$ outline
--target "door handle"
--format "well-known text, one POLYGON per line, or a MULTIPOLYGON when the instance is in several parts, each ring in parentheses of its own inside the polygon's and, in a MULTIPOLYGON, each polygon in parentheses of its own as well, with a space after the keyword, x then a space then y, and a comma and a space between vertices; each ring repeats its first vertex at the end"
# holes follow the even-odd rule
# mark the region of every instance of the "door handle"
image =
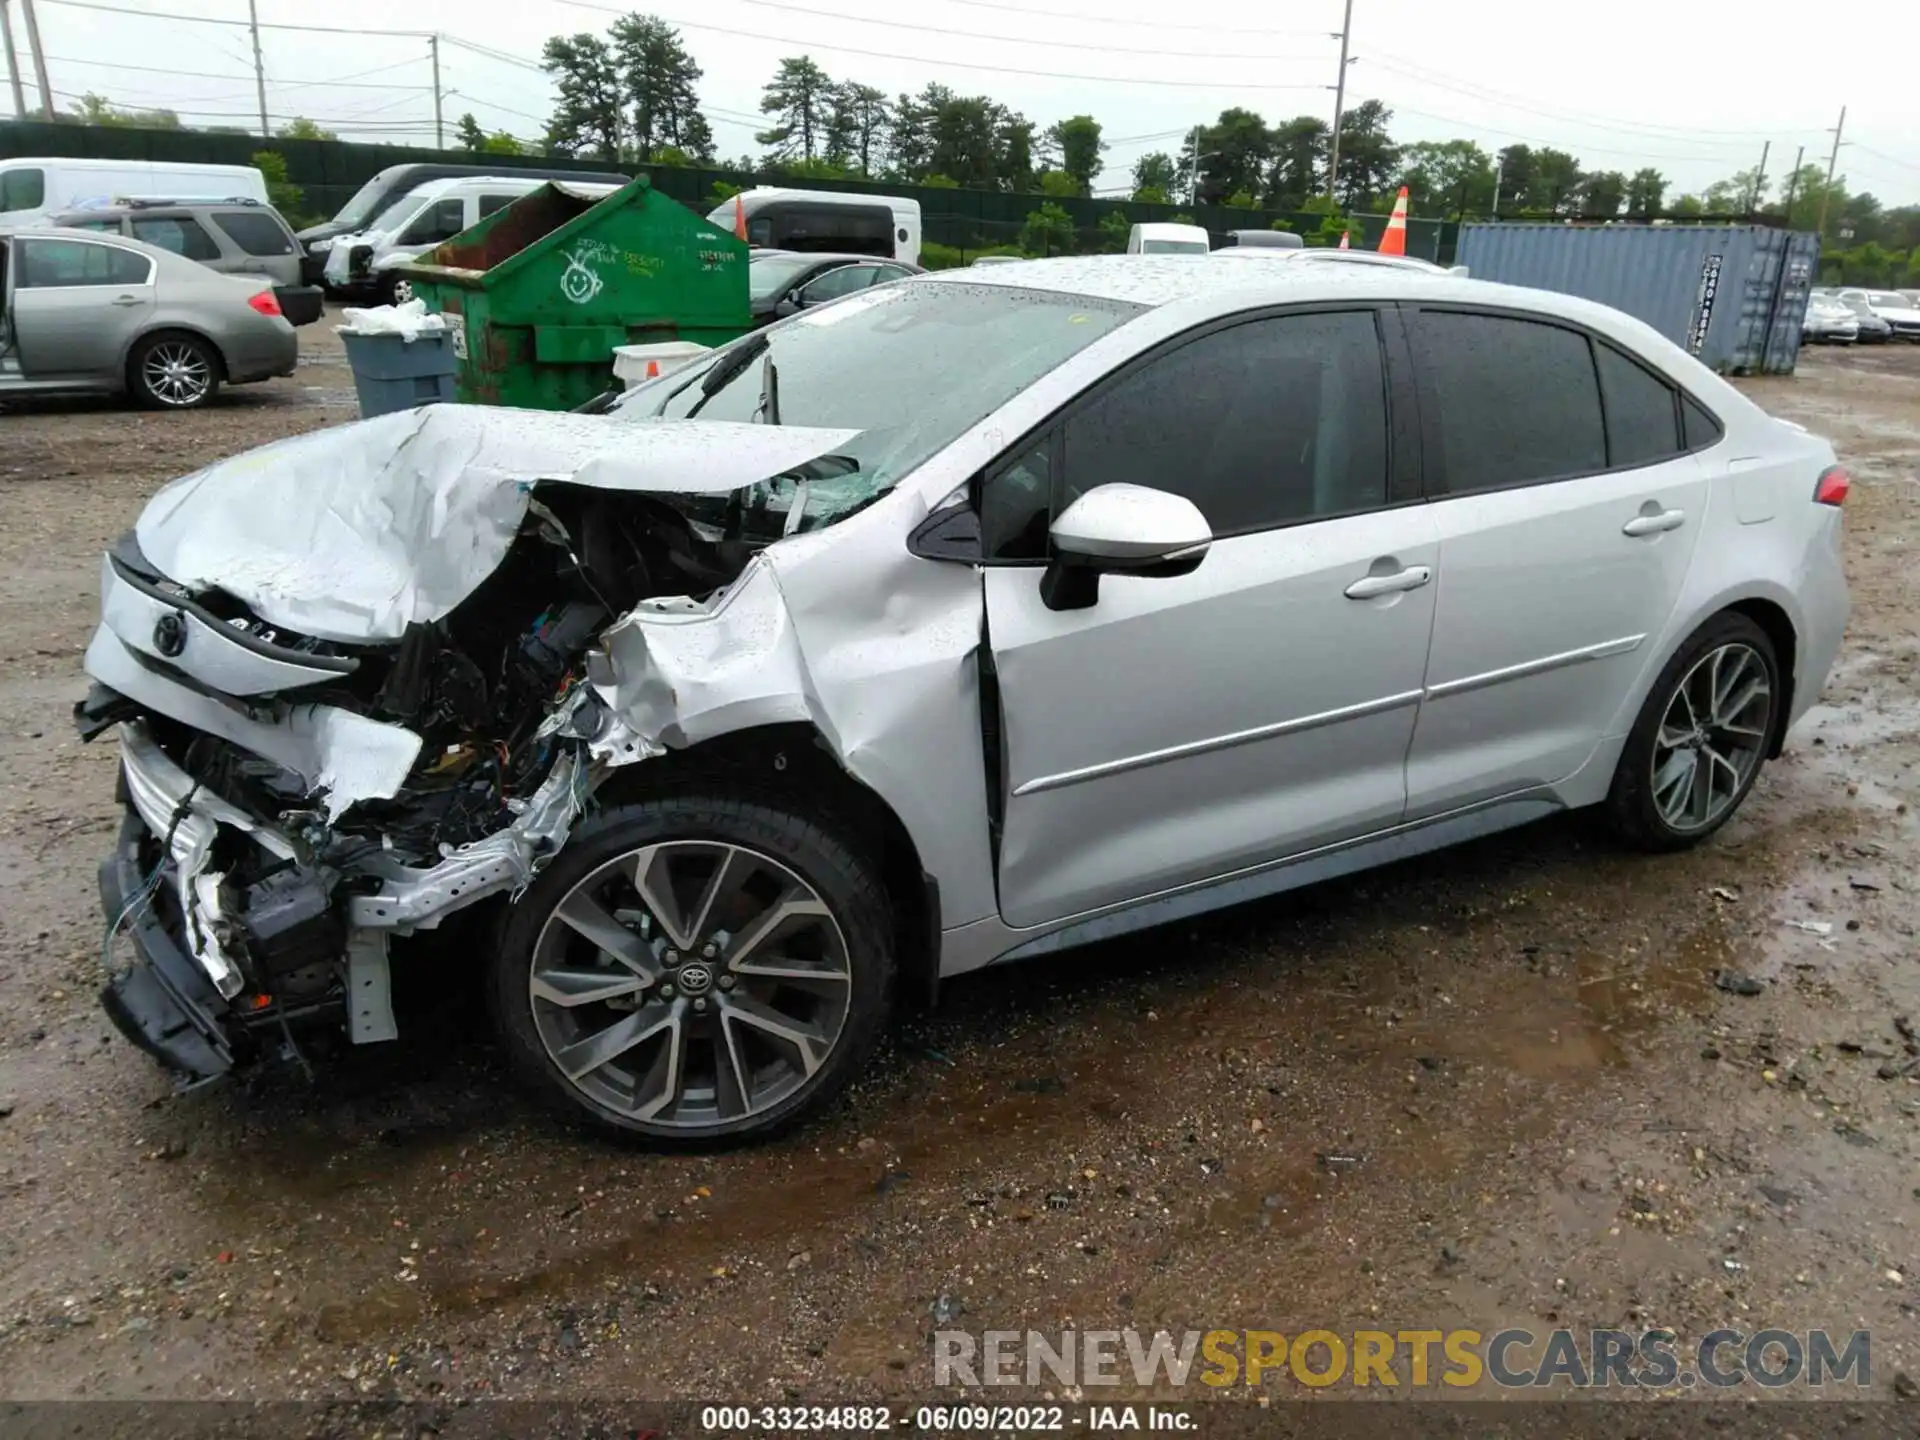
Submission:
POLYGON ((111 303, 117 306, 133 306, 143 303, 141 297, 133 295, 119 295, 111 303))
POLYGON ((1428 566, 1413 566, 1391 574, 1366 576, 1347 586, 1344 591, 1347 598, 1361 600, 1373 598, 1386 594, 1414 590, 1430 582, 1432 571, 1428 566))
POLYGON ((1652 514, 1642 514, 1623 524, 1622 533, 1630 537, 1642 537, 1674 530, 1684 524, 1685 516, 1682 510, 1674 509, 1652 514))

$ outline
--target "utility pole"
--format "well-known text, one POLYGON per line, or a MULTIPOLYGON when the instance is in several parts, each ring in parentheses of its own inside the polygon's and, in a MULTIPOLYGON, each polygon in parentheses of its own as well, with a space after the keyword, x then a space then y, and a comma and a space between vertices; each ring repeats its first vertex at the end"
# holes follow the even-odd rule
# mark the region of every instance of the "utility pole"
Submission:
POLYGON ((267 110, 263 61, 257 10, 257 0, 249 0, 249 24, 252 42, 261 135, 263 139, 270 138, 271 134, 267 110))
POLYGON ((1824 240, 1826 236, 1826 203, 1834 191, 1834 169, 1839 161, 1839 132, 1847 130, 1847 108, 1842 105, 1839 109, 1839 125, 1834 126, 1834 146, 1826 158, 1826 184, 1820 185, 1820 219, 1814 223, 1814 233, 1824 240))
POLYGON ((1494 182, 1492 204, 1492 220, 1499 221, 1500 195, 1504 172, 1504 160, 1502 155, 1496 154, 1496 170, 1494 182))
POLYGON ((1770 140, 1763 143, 1763 151, 1760 163, 1755 175, 1755 180, 1749 194, 1747 209, 1749 220, 1757 208, 1764 190, 1767 167, 1770 154, 1770 140))
POLYGON ((34 7, 34 0, 21 0, 31 59, 34 67, 40 98, 43 118, 51 122, 58 118, 55 109, 34 7))
POLYGON ((1791 228, 1793 204, 1796 196, 1798 177, 1804 161, 1805 148, 1803 144, 1798 150, 1785 201, 1783 219, 1787 228, 1791 228))
POLYGON ((432 68, 432 77, 434 101, 434 119, 437 149, 444 149, 443 110, 440 65, 440 36, 436 33, 429 37, 432 68))
POLYGON ((26 109, 12 27, 8 0, 0 0, 0 35, 4 35, 4 47, 15 117, 22 120, 26 119, 26 109))
POLYGON ((1204 126, 1196 125, 1191 133, 1192 155, 1190 170, 1190 184, 1189 205, 1197 208, 1199 204, 1199 165, 1204 133, 1204 126))
POLYGON ((1345 0, 1342 31, 1337 35, 1341 43, 1336 85, 1336 96, 1330 146, 1326 194, 1329 200, 1333 200, 1340 151, 1341 133, 1344 111, 1344 89, 1348 58, 1353 0, 1345 0))

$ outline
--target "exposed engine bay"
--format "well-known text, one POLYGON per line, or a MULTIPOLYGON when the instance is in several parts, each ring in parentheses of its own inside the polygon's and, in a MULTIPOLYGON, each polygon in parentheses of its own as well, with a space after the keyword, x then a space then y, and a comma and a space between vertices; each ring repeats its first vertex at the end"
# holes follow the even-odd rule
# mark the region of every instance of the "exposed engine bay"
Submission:
MULTIPOLYGON (((153 560, 147 545, 181 557, 179 537, 147 525, 155 509, 175 523, 197 518, 169 492, 205 483, 220 467, 171 486, 103 564, 103 621, 86 658, 96 683, 75 717, 85 739, 119 727, 129 816, 100 880, 112 929, 131 927, 144 963, 121 973, 103 998, 120 1029, 188 1082, 212 1078, 258 1047, 296 1049, 290 1021, 341 1018, 355 1041, 392 1037, 386 993, 388 937, 426 928, 487 896, 522 889, 552 855, 609 768, 660 753, 660 745, 631 731, 609 703, 618 683, 612 638, 638 610, 703 615, 748 569, 768 527, 743 522, 769 495, 768 479, 822 452, 834 433, 757 429, 754 481, 717 495, 710 477, 692 495, 651 489, 615 472, 583 484, 552 462, 540 478, 487 466, 481 484, 460 433, 490 421, 424 411, 397 417, 427 467, 390 467, 390 495, 356 493, 349 525, 339 498, 283 495, 308 546, 260 562, 241 521, 230 542, 247 558, 234 584, 188 583, 153 560), (442 547, 423 546, 419 574, 339 577, 364 535, 371 551, 411 507, 442 547), (355 597, 370 638, 350 639, 342 595, 355 597), (290 625, 307 594, 329 635, 290 625), (396 604, 375 610, 364 598, 392 594, 396 604)), ((553 416, 571 459, 580 459, 573 417, 553 416)), ((623 424, 617 436, 643 452, 651 430, 623 424)), ((205 524, 190 539, 206 552, 205 524)))

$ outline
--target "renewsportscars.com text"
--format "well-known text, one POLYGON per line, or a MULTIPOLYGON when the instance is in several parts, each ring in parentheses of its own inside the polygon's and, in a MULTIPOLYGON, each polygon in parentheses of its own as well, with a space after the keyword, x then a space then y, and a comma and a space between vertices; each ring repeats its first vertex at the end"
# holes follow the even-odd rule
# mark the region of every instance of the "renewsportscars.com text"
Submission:
POLYGON ((1673 1331, 1596 1329, 1582 1337, 1569 1330, 1359 1330, 1142 1332, 1137 1330, 934 1332, 934 1383, 943 1386, 1255 1386, 1283 1380, 1309 1387, 1389 1387, 1610 1388, 1659 1389, 1871 1385, 1871 1334, 1771 1328, 1754 1331, 1718 1329, 1684 1342, 1673 1331))

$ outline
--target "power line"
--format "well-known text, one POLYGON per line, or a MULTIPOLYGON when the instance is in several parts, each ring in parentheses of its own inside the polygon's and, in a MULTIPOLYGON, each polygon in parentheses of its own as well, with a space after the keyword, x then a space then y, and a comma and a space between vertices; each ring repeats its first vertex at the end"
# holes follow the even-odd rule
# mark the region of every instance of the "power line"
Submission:
POLYGON ((789 3, 785 0, 741 0, 745 4, 820 18, 1004 44, 1019 44, 1097 53, 1107 53, 1218 60, 1274 62, 1310 61, 1315 57, 1258 53, 1178 50, 1157 46, 1142 47, 1104 45, 986 33, 856 15, 789 3))
MULTIPOLYGON (((251 79, 251 75, 238 75, 180 70, 169 67, 146 66, 49 55, 48 60, 66 64, 196 78, 204 78, 243 83, 251 79)), ((397 89, 418 92, 431 90, 431 86, 372 83, 355 83, 355 76, 321 80, 280 81, 269 76, 269 83, 288 89, 321 86, 367 89, 397 89)), ((383 73, 419 62, 410 60, 399 64, 355 73, 356 76, 383 73)))
POLYGON ((442 34, 440 38, 446 43, 501 62, 509 64, 544 75, 548 73, 544 65, 449 34, 442 34))
MULTIPOLYGON (((1405 115, 1427 120, 1465 130, 1524 144, 1541 145, 1538 137, 1496 127, 1485 126, 1398 105, 1389 106, 1395 115, 1405 115)), ((1581 145, 1582 151, 1592 154, 1622 156, 1647 160, 1662 160, 1670 162, 1727 164, 1727 157, 1723 155, 1682 155, 1644 150, 1620 150, 1581 145)))
POLYGON ((1862 142, 1855 141, 1848 144, 1858 151, 1910 170, 1920 171, 1920 165, 1876 150, 1866 145, 1862 142))
POLYGON ((1162 30, 1200 31, 1213 34, 1238 34, 1296 38, 1325 36, 1325 31, 1279 30, 1195 23, 1182 23, 1158 19, 1142 20, 1116 16, 1101 16, 1042 9, 1019 4, 999 3, 995 0, 950 0, 950 3, 983 9, 1013 13, 1024 17, 1041 16, 1081 23, 1129 26, 1162 30))
POLYGON ((1727 136, 1729 144, 1771 137, 1768 132, 1701 129, 1622 120, 1617 117, 1591 116, 1589 112, 1560 111, 1533 106, 1507 93, 1469 82, 1461 83, 1415 63, 1375 50, 1366 54, 1366 63, 1417 82, 1472 98, 1496 102, 1513 109, 1594 129, 1608 130, 1630 135, 1650 134, 1656 138, 1698 139, 1712 135, 1727 136))
MULTIPOLYGON (((304 119, 323 125, 337 125, 353 128, 427 130, 432 128, 431 122, 377 121, 362 125, 360 116, 309 116, 290 113, 270 113, 268 119, 286 122, 304 119)), ((189 116, 199 119, 233 119, 258 120, 257 111, 202 110, 167 104, 130 107, 150 111, 165 111, 178 116, 189 116)), ((84 102, 88 96, 56 89, 51 92, 60 99, 84 102)), ((402 102, 396 101, 360 114, 366 115, 402 102)))
MULTIPOLYGON (((103 3, 99 0, 36 0, 41 3, 86 10, 192 23, 206 23, 252 29, 249 21, 210 16, 155 11, 103 3)), ((263 22, 259 28, 362 36, 374 35, 428 38, 432 32, 399 30, 375 30, 358 27, 341 27, 281 22, 263 22)))
POLYGON ((456 95, 477 105, 505 113, 543 125, 547 123, 546 119, 482 97, 478 97, 456 89, 445 92, 450 97, 456 95))
MULTIPOLYGON (((1151 77, 1130 77, 1040 70, 956 61, 948 57, 932 58, 832 44, 728 27, 708 25, 661 16, 666 23, 677 27, 800 47, 805 50, 899 61, 945 69, 957 69, 1040 78, 1073 80, 1115 85, 1141 85, 1167 88, 1219 90, 1319 90, 1327 87, 1311 84, 1275 84, 1255 82, 1186 81, 1151 77)), ((593 3, 588 0, 559 0, 565 5, 615 16, 628 13, 612 6, 593 3)), ((82 3, 82 0, 59 0, 59 3, 82 3)))

